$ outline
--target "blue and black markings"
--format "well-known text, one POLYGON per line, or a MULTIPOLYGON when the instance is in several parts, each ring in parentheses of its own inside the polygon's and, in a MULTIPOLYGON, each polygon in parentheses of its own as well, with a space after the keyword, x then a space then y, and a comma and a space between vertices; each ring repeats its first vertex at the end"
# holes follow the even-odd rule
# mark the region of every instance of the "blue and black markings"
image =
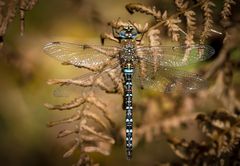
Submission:
POLYGON ((125 80, 124 83, 124 109, 126 112, 126 140, 127 158, 130 159, 131 159, 132 155, 132 138, 133 120, 133 114, 132 97, 132 82, 133 70, 132 65, 128 64, 127 64, 123 70, 124 80, 125 80))

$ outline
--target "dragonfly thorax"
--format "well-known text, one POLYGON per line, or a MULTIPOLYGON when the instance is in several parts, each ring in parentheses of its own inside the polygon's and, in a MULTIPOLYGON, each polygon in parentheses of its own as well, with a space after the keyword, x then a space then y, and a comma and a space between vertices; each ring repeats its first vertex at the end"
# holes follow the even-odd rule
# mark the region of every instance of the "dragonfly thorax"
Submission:
POLYGON ((134 63, 135 60, 136 62, 136 49, 135 42, 131 40, 124 40, 124 42, 122 42, 122 49, 120 53, 120 61, 123 63, 134 63))

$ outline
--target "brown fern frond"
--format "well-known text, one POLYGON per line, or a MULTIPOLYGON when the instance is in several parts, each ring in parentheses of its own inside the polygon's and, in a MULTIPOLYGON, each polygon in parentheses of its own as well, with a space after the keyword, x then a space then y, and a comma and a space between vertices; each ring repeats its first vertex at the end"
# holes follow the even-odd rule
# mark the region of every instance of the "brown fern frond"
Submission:
POLYGON ((217 151, 219 157, 222 153, 224 153, 230 151, 235 145, 239 143, 240 137, 240 120, 236 115, 226 112, 215 111, 208 116, 206 115, 198 115, 197 119, 202 129, 206 136, 208 136, 212 141, 217 143, 216 151, 217 151))
MULTIPOLYGON (((146 71, 147 71, 146 67, 146 63, 142 60, 140 60, 139 67, 140 73, 138 77, 140 77, 144 78, 146 75, 146 71)), ((137 50, 137 54, 140 55, 138 56, 142 58, 144 56, 144 52, 140 50, 137 50)), ((142 86, 142 83, 141 84, 142 86)))
POLYGON ((172 104, 172 99, 167 97, 162 96, 161 100, 151 99, 145 100, 145 102, 138 103, 135 107, 140 107, 139 103, 140 104, 142 104, 142 107, 147 107, 142 109, 146 110, 144 113, 142 121, 141 119, 142 125, 138 125, 140 126, 135 129, 134 135, 135 141, 135 145, 140 141, 144 139, 148 142, 150 142, 159 136, 163 133, 168 133, 172 131, 172 130, 181 126, 184 124, 187 124, 193 122, 197 114, 193 112, 191 112, 192 107, 186 108, 185 105, 192 105, 192 101, 191 100, 187 100, 182 103, 182 107, 176 107, 176 106, 172 104), (168 115, 163 116, 166 111, 168 115), (187 104, 183 103, 186 102, 187 104))
POLYGON ((175 0, 175 3, 177 7, 178 7, 180 11, 184 11, 188 8, 189 2, 189 1, 184 2, 184 0, 175 0))
POLYGON ((4 44, 3 43, 3 37, 5 34, 9 24, 15 17, 17 12, 17 7, 20 11, 20 29, 21 35, 23 34, 24 26, 24 12, 27 10, 32 10, 33 6, 37 3, 38 0, 11 0, 7 1, 0 1, 0 45, 4 44))
MULTIPOLYGON (((97 152, 101 153, 105 155, 109 155, 111 145, 115 143, 114 139, 106 134, 105 133, 104 131, 100 131, 99 129, 104 130, 108 129, 107 124, 103 121, 104 118, 97 114, 94 114, 90 108, 88 100, 90 101, 93 106, 95 101, 97 104, 99 109, 105 105, 98 100, 92 95, 85 96, 86 101, 82 108, 82 110, 78 111, 77 114, 76 114, 69 118, 66 118, 62 120, 52 122, 48 125, 52 126, 60 124, 73 122, 78 121, 80 121, 74 130, 65 129, 60 131, 56 137, 61 138, 74 134, 78 135, 75 138, 75 142, 72 146, 64 155, 64 157, 68 157, 72 155, 77 149, 79 147, 81 152, 84 153, 93 152, 97 152), (96 128, 87 123, 90 121, 92 121, 96 127, 96 128)), ((104 109, 104 111, 102 111, 107 119, 105 120, 112 121, 109 118, 104 109)))
POLYGON ((134 22, 133 24, 137 29, 140 33, 144 33, 148 31, 149 27, 149 25, 150 24, 146 23, 142 26, 142 24, 138 24, 134 22))
POLYGON ((149 45, 152 46, 157 46, 161 45, 160 32, 160 30, 158 29, 151 29, 153 30, 149 30, 147 34, 148 40, 149 38, 149 45))
POLYGON ((17 0, 11 0, 6 4, 5 2, 1 1, 0 6, 0 49, 3 43, 3 37, 6 32, 8 25, 13 19, 15 17, 16 11, 17 0), (5 7, 6 5, 6 12, 4 12, 3 8, 5 7))
MULTIPOLYGON (((174 13, 176 14, 173 14, 168 17, 167 16, 167 11, 164 12, 164 14, 162 14, 162 19, 159 20, 161 21, 157 21, 159 22, 148 29, 156 29, 162 26, 166 21, 170 19, 174 19, 180 16, 189 11, 194 11, 192 10, 200 6, 204 3, 205 3, 205 0, 201 0, 203 1, 197 1, 199 2, 195 4, 190 6, 189 7, 185 9, 185 7, 187 3, 183 3, 184 10, 179 10, 181 11, 174 13)), ((182 3, 181 0, 177 2, 181 3, 180 2, 182 3)))
POLYGON ((113 138, 112 140, 112 137, 108 136, 103 133, 97 131, 92 127, 85 125, 81 125, 80 128, 82 130, 89 132, 90 134, 95 136, 112 144, 116 143, 115 142, 113 138))
MULTIPOLYGON (((158 29, 152 29, 154 30, 149 30, 147 34, 147 36, 149 40, 149 45, 152 46, 159 46, 161 44, 160 40, 161 42, 160 37, 160 30, 158 29)), ((155 55, 156 55, 155 58, 153 59, 154 69, 153 69, 155 73, 157 70, 157 64, 158 66, 157 62, 157 58, 156 57, 159 56, 155 53, 157 52, 153 50, 152 52, 154 56, 155 55)))
POLYGON ((183 160, 183 164, 187 166, 196 165, 219 165, 219 161, 220 162, 215 155, 214 150, 212 150, 211 146, 203 142, 202 143, 198 143, 194 141, 187 142, 185 139, 169 138, 168 141, 170 144, 170 146, 177 156, 183 160))
POLYGON ((73 85, 85 87, 88 87, 93 85, 94 77, 93 75, 91 78, 91 75, 88 79, 88 80, 72 79, 51 79, 47 81, 47 84, 52 85, 60 84, 61 86, 64 85, 73 85))
POLYGON ((221 16, 224 20, 228 20, 232 13, 231 14, 231 9, 232 5, 235 5, 236 4, 235 0, 224 0, 224 4, 223 8, 221 12, 221 16))
POLYGON ((166 26, 168 27, 168 35, 171 36, 173 41, 178 41, 180 37, 179 31, 180 29, 178 25, 180 22, 181 24, 181 20, 177 17, 178 18, 173 18, 166 20, 165 25, 166 26))
POLYGON ((200 43, 204 43, 205 40, 209 37, 210 37, 211 29, 213 26, 213 12, 212 7, 215 7, 215 5, 212 1, 208 0, 205 0, 201 6, 201 8, 203 12, 204 19, 203 30, 201 34, 200 41, 201 39, 200 43))
POLYGON ((25 17, 25 12, 31 10, 38 1, 39 0, 20 0, 19 8, 20 12, 20 31, 22 36, 24 32, 24 31, 25 26, 24 28, 25 19, 24 21, 25 17))
POLYGON ((108 76, 109 76, 111 80, 114 85, 113 87, 110 86, 105 83, 103 78, 96 79, 96 86, 100 87, 99 88, 107 93, 120 93, 119 91, 119 89, 120 91, 119 86, 114 78, 113 79, 109 73, 108 76))
POLYGON ((75 138, 75 141, 71 148, 66 152, 64 153, 63 157, 66 158, 71 156, 76 150, 79 146, 80 144, 80 140, 77 138, 75 138))
POLYGON ((167 133, 171 131, 172 129, 177 128, 183 124, 184 124, 187 122, 195 120, 196 114, 194 113, 191 114, 185 115, 178 115, 164 119, 159 119, 158 121, 154 120, 148 124, 144 124, 144 125, 140 127, 135 129, 134 137, 137 137, 138 140, 134 142, 136 142, 136 144, 142 139, 144 138, 147 142, 151 142, 154 138, 162 134, 163 133, 167 133))
POLYGON ((112 80, 114 88, 112 88, 116 90, 116 93, 123 94, 124 89, 123 88, 123 79, 121 73, 117 73, 117 72, 113 70, 109 72, 108 71, 108 75, 111 80, 112 80))
POLYGON ((87 78, 89 79, 82 78, 84 79, 78 78, 80 79, 51 79, 46 82, 50 85, 60 84, 58 85, 62 86, 66 86, 64 87, 71 85, 82 87, 98 87, 107 93, 119 93, 121 92, 119 88, 120 88, 118 83, 116 81, 121 82, 121 80, 117 80, 115 76, 119 74, 114 73, 114 71, 104 72, 105 75, 99 76, 100 73, 93 75, 91 75, 87 78), (107 85, 106 82, 107 82, 106 79, 111 79, 112 83, 112 86, 107 85), (103 76, 107 76, 109 78, 107 78, 103 76), (114 79, 113 77, 114 75, 114 79))
POLYGON ((31 10, 38 1, 39 0, 20 0, 20 8, 24 9, 25 10, 31 10))
POLYGON ((86 101, 96 106, 98 109, 103 111, 106 112, 106 104, 100 100, 92 93, 91 93, 86 97, 86 101))
POLYGON ((185 14, 183 14, 186 18, 186 25, 187 31, 185 39, 185 44, 188 46, 190 46, 194 44, 194 40, 193 40, 195 31, 196 29, 196 17, 195 19, 196 13, 192 10, 187 10, 189 5, 189 1, 184 2, 183 0, 175 0, 175 3, 179 10, 185 14))
POLYGON ((57 137, 58 138, 66 137, 66 136, 76 133, 78 133, 78 130, 69 130, 66 129, 59 131, 57 137))
POLYGON ((187 24, 187 34, 185 38, 185 44, 188 46, 190 46, 194 44, 194 35, 196 28, 196 17, 195 19, 196 13, 193 11, 191 10, 184 13, 185 18, 186 16, 187 24))
POLYGON ((151 15, 157 19, 161 19, 162 16, 161 11, 158 10, 158 12, 155 7, 147 7, 143 5, 140 3, 130 3, 125 6, 127 10, 130 14, 132 14, 136 12, 140 12, 148 15, 151 15))
POLYGON ((194 11, 191 10, 184 13, 185 18, 186 16, 187 22, 187 27, 189 30, 190 31, 194 31, 196 28, 196 16, 195 18, 196 14, 194 11))
POLYGON ((81 140, 85 142, 97 142, 102 141, 104 140, 100 138, 95 136, 96 135, 81 135, 81 140))
MULTIPOLYGON (((17 0, 12 0, 8 2, 7 6, 7 10, 4 18, 2 18, 1 26, 0 30, 1 34, 5 32, 7 28, 8 23, 10 23, 13 19, 15 17, 16 11, 15 7, 17 3, 17 0)), ((2 1, 2 4, 1 4, 3 8, 3 5, 5 5, 2 1)))
POLYGON ((80 119, 81 117, 79 111, 78 113, 73 115, 70 117, 66 118, 56 121, 49 122, 47 125, 49 127, 51 127, 61 124, 71 123, 80 119))
MULTIPOLYGON (((194 45, 195 41, 194 43, 194 31, 190 31, 192 32, 188 32, 185 38, 185 40, 184 42, 187 46, 192 47, 190 46, 194 45)), ((187 55, 187 51, 186 49, 186 54, 184 55, 187 55)))
POLYGON ((83 151, 87 153, 97 152, 107 156, 110 154, 109 151, 110 146, 104 142, 96 142, 98 143, 94 146, 88 145, 84 145, 82 148, 83 151))
POLYGON ((66 103, 58 105, 54 105, 46 103, 45 106, 46 107, 51 110, 61 110, 59 111, 67 110, 79 107, 80 106, 86 102, 86 100, 84 98, 80 97, 78 98, 76 98, 68 103, 66 103))
POLYGON ((74 166, 99 166, 99 164, 93 162, 93 161, 86 153, 82 153, 80 156, 80 157, 77 163, 75 164, 72 165, 74 166))
POLYGON ((103 118, 99 116, 95 113, 88 111, 84 111, 82 115, 83 116, 84 116, 89 119, 92 119, 93 120, 103 128, 106 129, 108 128, 108 125, 102 120, 103 118))

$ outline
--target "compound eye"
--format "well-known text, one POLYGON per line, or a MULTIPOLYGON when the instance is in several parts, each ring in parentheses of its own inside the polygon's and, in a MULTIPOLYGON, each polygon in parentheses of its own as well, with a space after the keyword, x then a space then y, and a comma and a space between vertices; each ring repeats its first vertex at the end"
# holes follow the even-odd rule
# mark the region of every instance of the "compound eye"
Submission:
POLYGON ((131 33, 133 38, 135 38, 136 37, 138 33, 137 30, 133 29, 131 33))
POLYGON ((121 38, 125 38, 126 37, 126 33, 123 29, 122 31, 120 31, 119 35, 121 38))

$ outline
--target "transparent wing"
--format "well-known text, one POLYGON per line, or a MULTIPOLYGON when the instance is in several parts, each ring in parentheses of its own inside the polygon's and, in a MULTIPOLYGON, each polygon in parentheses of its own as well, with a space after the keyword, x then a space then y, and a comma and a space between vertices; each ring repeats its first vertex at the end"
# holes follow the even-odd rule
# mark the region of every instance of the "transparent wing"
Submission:
POLYGON ((57 82, 60 86, 55 89, 53 93, 55 97, 68 97, 75 98, 80 96, 85 92, 86 92, 90 90, 96 91, 94 90, 104 90, 109 92, 115 90, 116 82, 116 78, 120 78, 121 70, 119 63, 116 63, 111 66, 107 66, 105 69, 100 72, 91 72, 87 73, 75 78, 71 79, 64 79, 50 80, 50 82, 55 83, 57 82))
POLYGON ((200 89, 206 88, 208 86, 207 81, 201 78, 198 74, 192 73, 174 68, 166 67, 159 67, 155 70, 152 64, 148 66, 144 72, 140 67, 136 68, 134 75, 134 82, 138 88, 144 89, 157 92, 161 92, 168 93, 172 92, 183 93, 183 94, 187 93, 191 93, 196 91, 200 89))
POLYGON ((44 52, 50 56, 53 57, 58 60, 67 64, 71 64, 78 67, 85 67, 90 68, 98 66, 106 62, 112 57, 114 57, 118 55, 119 49, 118 47, 114 47, 108 46, 110 47, 103 46, 87 45, 83 45, 71 43, 63 42, 51 42, 44 46, 44 52))
POLYGON ((138 47, 136 51, 137 51, 137 55, 140 59, 144 61, 153 63, 156 65, 171 67, 176 67, 183 66, 195 63, 199 61, 203 61, 207 59, 212 56, 215 52, 215 51, 211 46, 205 45, 196 45, 188 46, 185 45, 181 46, 158 46, 154 47, 148 46, 138 47))

